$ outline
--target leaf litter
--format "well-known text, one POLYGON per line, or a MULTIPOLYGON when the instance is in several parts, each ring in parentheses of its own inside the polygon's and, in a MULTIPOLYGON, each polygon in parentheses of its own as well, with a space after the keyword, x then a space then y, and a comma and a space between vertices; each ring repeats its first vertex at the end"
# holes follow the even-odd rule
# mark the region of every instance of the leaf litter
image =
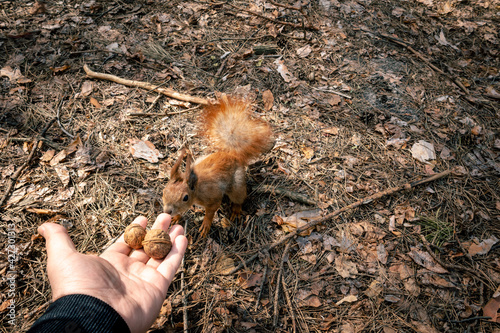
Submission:
MULTIPOLYGON (((187 298, 191 331, 236 331, 427 332, 490 331, 496 328, 482 316, 498 321, 500 274, 498 252, 500 126, 498 112, 498 39, 494 4, 441 1, 346 3, 323 1, 315 2, 240 2, 241 11, 224 3, 193 2, 79 3, 5 3, 2 13, 0 93, 1 194, 8 188, 12 176, 22 167, 46 123, 55 118, 30 164, 21 170, 1 214, 4 235, 8 224, 16 224, 19 258, 17 270, 31 273, 18 277, 19 316, 24 319, 18 330, 26 330, 44 309, 51 295, 46 283, 44 242, 33 236, 37 226, 49 220, 65 225, 80 251, 99 254, 137 214, 154 218, 161 210, 161 191, 179 149, 187 143, 197 157, 205 150, 197 135, 197 109, 190 103, 168 99, 154 92, 85 77, 83 63, 102 72, 210 99, 219 92, 243 94, 253 99, 255 114, 271 123, 276 133, 276 147, 249 167, 249 193, 241 223, 228 223, 228 204, 218 212, 208 241, 200 241, 196 231, 203 210, 186 213, 190 250, 186 257, 185 281, 190 292, 182 291, 179 274, 173 284, 153 329, 168 330, 181 328, 183 296, 187 298), (231 273, 242 261, 314 219, 360 199, 398 185, 413 182, 447 169, 454 169, 452 176, 379 199, 326 221, 288 241, 289 247, 260 252, 255 260, 236 273, 231 273), (275 186, 283 191, 258 191, 260 185, 275 186), (298 201, 298 195, 310 197, 317 206, 298 201)), ((7 284, 1 284, 0 313, 5 314, 7 284)), ((6 260, 2 260, 0 270, 5 272, 6 260)))

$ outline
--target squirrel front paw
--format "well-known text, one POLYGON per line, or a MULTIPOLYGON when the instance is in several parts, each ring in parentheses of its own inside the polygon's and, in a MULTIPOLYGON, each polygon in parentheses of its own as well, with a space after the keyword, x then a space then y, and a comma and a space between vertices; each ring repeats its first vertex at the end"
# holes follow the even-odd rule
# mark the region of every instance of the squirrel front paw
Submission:
POLYGON ((178 215, 172 216, 171 219, 171 225, 174 225, 179 223, 181 219, 181 215, 179 213, 178 215))
POLYGON ((211 226, 210 225, 202 224, 199 230, 200 234, 200 235, 202 238, 206 238, 207 237, 211 226))

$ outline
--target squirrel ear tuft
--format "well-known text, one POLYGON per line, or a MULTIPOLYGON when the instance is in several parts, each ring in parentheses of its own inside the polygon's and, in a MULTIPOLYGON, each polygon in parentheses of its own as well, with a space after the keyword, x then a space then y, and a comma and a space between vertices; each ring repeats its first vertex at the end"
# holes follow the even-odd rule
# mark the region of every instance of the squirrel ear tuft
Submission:
POLYGON ((191 165, 193 161, 193 159, 190 153, 188 152, 186 155, 186 161, 184 177, 185 179, 189 179, 191 171, 191 165))
POLYGON ((170 179, 177 179, 182 178, 180 171, 179 173, 179 168, 186 154, 186 152, 185 148, 183 148, 180 153, 180 155, 178 159, 173 166, 170 172, 170 179))
POLYGON ((193 191, 194 190, 197 183, 198 178, 196 174, 191 170, 189 174, 188 181, 188 188, 193 191))

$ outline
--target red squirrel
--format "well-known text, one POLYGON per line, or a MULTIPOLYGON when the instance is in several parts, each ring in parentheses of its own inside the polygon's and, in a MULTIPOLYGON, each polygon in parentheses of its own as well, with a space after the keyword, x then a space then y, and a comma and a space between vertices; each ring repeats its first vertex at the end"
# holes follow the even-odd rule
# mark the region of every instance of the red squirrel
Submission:
POLYGON ((200 205, 205 208, 205 217, 199 230, 201 237, 206 237, 209 232, 215 213, 221 204, 224 195, 227 195, 232 203, 232 210, 231 219, 241 214, 241 207, 247 195, 245 176, 246 168, 249 162, 265 152, 271 149, 274 144, 271 128, 265 121, 251 117, 250 112, 251 104, 246 101, 222 95, 218 102, 205 107, 201 117, 201 135, 208 140, 210 146, 214 152, 210 154, 199 158, 195 162, 185 148, 181 150, 179 158, 171 169, 170 179, 163 191, 163 210, 177 219, 194 204, 200 205), (186 163, 185 171, 181 172, 179 167, 186 156, 186 163))

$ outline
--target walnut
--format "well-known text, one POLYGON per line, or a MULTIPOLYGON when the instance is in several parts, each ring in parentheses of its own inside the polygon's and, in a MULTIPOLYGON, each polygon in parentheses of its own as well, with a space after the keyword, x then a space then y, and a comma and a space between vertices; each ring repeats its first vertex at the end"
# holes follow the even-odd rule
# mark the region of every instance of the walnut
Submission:
POLYGON ((132 248, 135 249, 139 249, 143 247, 142 243, 144 239, 146 234, 146 230, 140 225, 135 223, 127 226, 124 233, 124 239, 127 244, 132 248))
POLYGON ((166 257, 170 251, 172 247, 170 236, 164 231, 160 229, 153 229, 148 231, 143 241, 144 250, 147 255, 154 259, 160 260, 166 257))

